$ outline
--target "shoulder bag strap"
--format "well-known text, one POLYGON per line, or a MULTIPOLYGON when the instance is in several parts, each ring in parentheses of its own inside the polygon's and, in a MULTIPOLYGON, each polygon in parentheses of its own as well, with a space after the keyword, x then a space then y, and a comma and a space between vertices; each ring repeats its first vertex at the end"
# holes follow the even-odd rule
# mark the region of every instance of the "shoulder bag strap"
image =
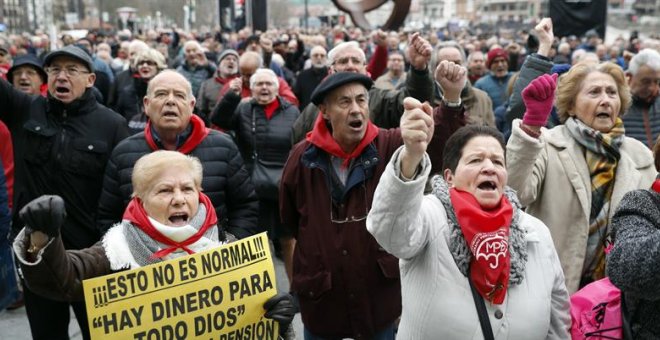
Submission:
POLYGON ((472 294, 479 318, 480 323, 483 335, 485 340, 494 340, 494 336, 490 322, 485 303, 483 297, 479 294, 474 286, 472 280, 468 275, 468 279, 470 286, 472 294))

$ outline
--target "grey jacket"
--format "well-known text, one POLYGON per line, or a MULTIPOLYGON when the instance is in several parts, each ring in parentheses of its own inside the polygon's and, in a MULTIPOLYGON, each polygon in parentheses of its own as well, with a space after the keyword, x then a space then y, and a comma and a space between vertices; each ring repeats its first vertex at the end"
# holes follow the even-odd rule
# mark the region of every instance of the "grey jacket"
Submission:
POLYGON ((626 301, 632 316, 631 324, 633 333, 635 339, 660 339, 660 269, 660 213, 660 193, 644 190, 636 190, 628 193, 624 196, 612 221, 614 240, 614 246, 607 259, 607 269, 611 282, 621 289, 627 299, 626 301))

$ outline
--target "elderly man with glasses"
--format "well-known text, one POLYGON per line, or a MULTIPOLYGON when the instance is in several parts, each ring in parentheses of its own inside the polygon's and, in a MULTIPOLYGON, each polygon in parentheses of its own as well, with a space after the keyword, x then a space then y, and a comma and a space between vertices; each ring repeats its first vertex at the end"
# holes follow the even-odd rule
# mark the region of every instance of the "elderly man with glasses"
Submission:
MULTIPOLYGON (((14 215, 13 226, 15 233, 25 225, 18 217, 18 213, 25 204, 42 195, 58 195, 63 198, 67 207, 68 215, 62 227, 62 239, 66 249, 80 249, 89 247, 101 239, 94 218, 106 164, 112 150, 128 134, 124 118, 97 102, 91 90, 96 79, 92 60, 86 52, 75 46, 67 46, 46 56, 44 63, 48 87, 48 97, 28 95, 13 87, 4 80, 0 80, 0 119, 8 126, 13 138, 15 162, 14 215)), ((34 339, 68 339, 69 304, 43 298, 31 292, 28 285, 24 291, 26 310, 34 339)), ((90 338, 84 303, 72 303, 84 338, 90 338)))
POLYGON ((284 229, 292 238, 284 242, 283 253, 292 291, 299 299, 306 340, 351 338, 358 339, 394 339, 395 321, 401 313, 401 299, 398 260, 383 250, 366 229, 366 220, 378 182, 390 158, 403 142, 402 135, 429 146, 432 161, 441 159, 445 141, 456 129, 465 124, 465 113, 459 96, 467 78, 466 68, 444 60, 438 67, 435 78, 445 89, 444 103, 433 112, 429 103, 422 104, 414 98, 405 98, 401 114, 401 129, 380 129, 369 120, 372 80, 365 75, 353 72, 339 72, 328 77, 317 87, 311 99, 321 112, 306 140, 294 146, 283 171, 280 187, 280 212, 284 229))

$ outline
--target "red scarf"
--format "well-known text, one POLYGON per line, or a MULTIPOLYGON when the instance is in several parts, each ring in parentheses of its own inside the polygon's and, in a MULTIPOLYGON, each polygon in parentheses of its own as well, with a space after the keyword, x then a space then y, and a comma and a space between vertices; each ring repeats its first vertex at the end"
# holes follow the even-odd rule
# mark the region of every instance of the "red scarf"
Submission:
POLYGON ((263 107, 265 114, 266 118, 269 120, 271 119, 274 113, 280 106, 279 100, 276 97, 275 100, 272 102, 264 106, 263 107))
POLYGON ((368 119, 365 135, 359 144, 351 153, 347 153, 341 148, 328 129, 324 118, 322 112, 319 111, 313 130, 307 133, 306 140, 332 155, 343 159, 342 166, 346 169, 349 165, 351 160, 359 156, 362 152, 378 135, 379 131, 378 127, 369 120, 368 119))
POLYGON ((206 207, 206 214, 204 223, 197 233, 182 242, 177 242, 168 238, 158 231, 150 222, 140 199, 136 197, 130 201, 123 215, 123 219, 128 221, 141 230, 154 240, 169 246, 154 253, 151 258, 161 258, 166 256, 180 248, 190 254, 194 253, 188 246, 199 240, 206 232, 209 228, 217 224, 217 216, 214 208, 208 196, 200 192, 199 195, 199 203, 206 207))
POLYGON ((470 277, 476 289, 483 298, 495 304, 503 304, 509 282, 510 270, 510 258, 508 243, 510 232, 509 230, 513 215, 513 207, 503 194, 498 208, 487 211, 483 210, 472 194, 452 188, 450 192, 450 198, 460 227, 473 256, 470 265, 470 277))
POLYGON ((660 193, 660 178, 657 178, 652 185, 652 190, 658 193, 660 193))
MULTIPOLYGON (((206 128, 204 122, 197 115, 193 114, 191 117, 190 123, 192 124, 192 130, 191 134, 184 143, 183 145, 176 150, 177 151, 184 154, 187 154, 193 151, 202 141, 202 140, 208 136, 210 130, 206 128)), ((147 124, 144 131, 146 141, 150 147, 153 151, 160 150, 153 138, 151 127, 151 120, 148 120, 147 124)))

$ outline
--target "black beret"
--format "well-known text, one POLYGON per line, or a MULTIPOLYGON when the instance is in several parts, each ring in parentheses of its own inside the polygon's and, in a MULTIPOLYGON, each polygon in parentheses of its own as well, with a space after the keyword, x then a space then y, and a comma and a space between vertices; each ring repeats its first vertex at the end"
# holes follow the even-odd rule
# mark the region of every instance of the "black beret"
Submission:
POLYGON ((338 72, 326 77, 315 89, 311 96, 311 101, 317 106, 322 103, 326 96, 335 89, 347 84, 356 82, 362 84, 368 90, 372 87, 373 83, 371 78, 363 74, 351 72, 338 72))
POLYGON ((10 83, 13 82, 13 74, 15 70, 19 67, 28 65, 34 68, 38 72, 44 83, 48 82, 47 81, 47 75, 43 69, 41 60, 33 54, 25 54, 14 59, 12 67, 8 70, 7 75, 7 79, 10 83))
POLYGON ((91 58, 88 53, 81 48, 71 45, 67 45, 67 46, 49 53, 46 57, 44 61, 44 67, 50 66, 54 59, 58 57, 65 56, 71 57, 79 60, 87 68, 89 72, 94 72, 93 62, 91 58))

